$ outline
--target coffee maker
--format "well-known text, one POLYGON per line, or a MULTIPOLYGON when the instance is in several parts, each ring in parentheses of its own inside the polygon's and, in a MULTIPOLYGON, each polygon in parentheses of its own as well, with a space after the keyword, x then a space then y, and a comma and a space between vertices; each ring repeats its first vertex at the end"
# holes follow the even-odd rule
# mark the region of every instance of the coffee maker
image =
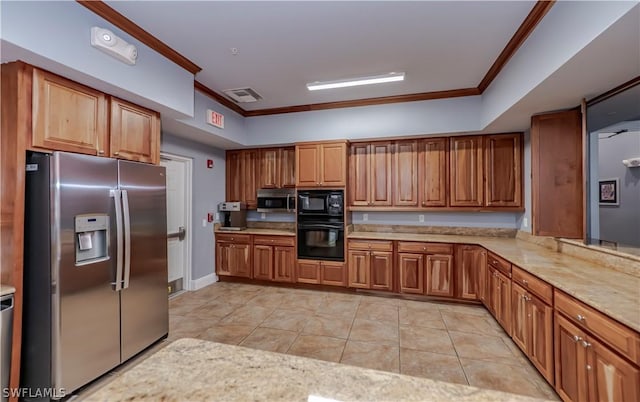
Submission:
POLYGON ((223 230, 237 231, 246 229, 246 204, 241 202, 223 202, 218 205, 218 210, 221 214, 221 225, 220 229, 223 230))

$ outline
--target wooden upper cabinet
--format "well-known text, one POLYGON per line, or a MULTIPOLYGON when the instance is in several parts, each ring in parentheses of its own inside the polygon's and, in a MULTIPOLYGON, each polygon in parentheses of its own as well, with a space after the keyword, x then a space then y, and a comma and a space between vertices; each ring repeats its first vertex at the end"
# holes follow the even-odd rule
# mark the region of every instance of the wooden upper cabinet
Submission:
POLYGON ((157 164, 159 163, 160 143, 160 117, 158 113, 116 98, 111 97, 110 134, 110 156, 134 161, 157 164))
POLYGON ((337 142, 333 143, 305 144, 296 145, 296 186, 301 187, 343 187, 346 185, 347 167, 347 146, 346 142, 337 142))
POLYGON ((388 206, 392 205, 392 190, 391 181, 392 159, 392 142, 379 142, 381 143, 363 144, 354 144, 350 146, 350 157, 349 161, 350 173, 349 177, 350 191, 350 205, 357 206, 388 206))
POLYGON ((279 150, 274 148, 274 149, 259 149, 260 158, 259 156, 260 164, 260 177, 259 188, 280 188, 280 172, 278 168, 279 150))
POLYGON ((412 140, 410 141, 399 141, 395 143, 394 164, 394 206, 418 206, 418 140, 412 140))
POLYGON ((534 235, 573 238, 582 238, 584 233, 583 208, 583 146, 581 114, 579 110, 572 110, 533 116, 531 122, 532 174, 532 229, 534 235))
POLYGON ((437 138, 433 139, 426 139, 421 141, 421 149, 419 155, 419 179, 420 205, 424 207, 443 207, 447 205, 447 200, 448 190, 447 186, 448 182, 448 175, 447 154, 448 142, 446 138, 437 138))
POLYGON ((242 184, 244 188, 243 192, 244 196, 244 201, 246 204, 247 209, 253 209, 257 208, 257 200, 258 178, 260 173, 259 164, 259 154, 258 149, 242 150, 243 158, 243 177, 242 184))
POLYGON ((244 186, 241 179, 244 177, 244 159, 242 151, 226 151, 226 197, 225 201, 244 201, 244 186))
POLYGON ((482 136, 463 136, 461 137, 451 137, 449 154, 450 164, 450 193, 449 201, 451 207, 483 207, 483 167, 482 136))
POLYGON ((485 204, 489 207, 522 207, 523 173, 523 142, 521 133, 515 133, 512 134, 488 135, 484 137, 484 141, 485 153, 484 157, 485 167, 485 204))
POLYGON ((33 110, 33 127, 31 143, 32 147, 96 155, 108 156, 108 104, 106 95, 98 91, 50 73, 33 68, 33 96, 32 100, 33 110))
POLYGON ((284 188, 289 187, 295 187, 296 181, 296 175, 295 148, 293 147, 288 147, 284 148, 281 148, 279 154, 280 185, 280 186, 284 188))

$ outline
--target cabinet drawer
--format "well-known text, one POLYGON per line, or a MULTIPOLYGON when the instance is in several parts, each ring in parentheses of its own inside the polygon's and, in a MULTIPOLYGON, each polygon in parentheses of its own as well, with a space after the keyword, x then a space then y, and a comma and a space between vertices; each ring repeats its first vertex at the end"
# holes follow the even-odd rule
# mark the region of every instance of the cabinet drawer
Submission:
POLYGON ((556 310, 560 311, 580 327, 587 330, 614 349, 633 361, 637 362, 640 358, 640 334, 626 327, 621 324, 579 301, 555 289, 554 293, 556 310))
POLYGON ((363 250, 384 251, 393 251, 393 245, 391 241, 378 241, 372 240, 360 239, 358 240, 350 240, 348 243, 348 248, 351 249, 363 250))
POLYGON ((420 253, 431 254, 436 254, 453 255, 453 245, 449 244, 433 243, 411 242, 398 242, 398 252, 420 253))
POLYGON ((293 247, 295 244, 295 236, 266 236, 254 235, 254 244, 259 245, 265 245, 282 246, 286 247, 288 246, 293 247))
POLYGON ((505 274, 511 279, 511 263, 495 254, 489 251, 487 258, 487 263, 505 274))
POLYGON ((250 235, 246 234, 238 234, 216 233, 215 236, 216 241, 230 242, 248 244, 250 243, 250 235))
POLYGON ((541 298, 546 304, 553 305, 553 287, 547 283, 534 276, 514 265, 512 268, 512 281, 541 298))

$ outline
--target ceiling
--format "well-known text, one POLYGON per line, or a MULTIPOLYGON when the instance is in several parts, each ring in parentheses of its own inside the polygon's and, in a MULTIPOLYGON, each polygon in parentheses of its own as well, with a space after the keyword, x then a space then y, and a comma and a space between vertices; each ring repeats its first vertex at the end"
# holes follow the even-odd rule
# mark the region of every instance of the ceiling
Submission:
POLYGON ((219 94, 226 89, 251 87, 265 98, 257 102, 240 104, 247 111, 273 108, 476 87, 534 6, 536 1, 345 1, 341 2, 313 1, 281 2, 259 1, 106 1, 110 6, 202 68, 195 79, 219 94), (406 72, 405 81, 369 86, 309 92, 305 83, 382 74, 388 72, 406 72))

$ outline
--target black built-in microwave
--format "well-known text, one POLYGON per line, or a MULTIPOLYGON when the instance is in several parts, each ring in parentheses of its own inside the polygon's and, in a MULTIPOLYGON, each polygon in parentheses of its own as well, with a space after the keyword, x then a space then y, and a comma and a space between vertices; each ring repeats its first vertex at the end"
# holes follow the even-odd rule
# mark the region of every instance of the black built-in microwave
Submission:
POLYGON ((298 197, 297 210, 299 216, 312 215, 322 215, 336 217, 344 217, 344 190, 305 190, 303 191, 298 191, 298 197))

